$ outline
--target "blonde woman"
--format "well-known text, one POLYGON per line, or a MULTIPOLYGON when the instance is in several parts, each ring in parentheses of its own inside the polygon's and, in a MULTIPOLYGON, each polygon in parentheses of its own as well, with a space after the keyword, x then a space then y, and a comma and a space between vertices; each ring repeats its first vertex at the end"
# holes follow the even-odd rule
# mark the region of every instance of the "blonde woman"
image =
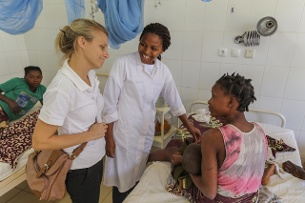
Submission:
POLYGON ((101 113, 104 105, 104 101, 99 89, 99 82, 95 75, 94 69, 101 68, 104 62, 109 56, 107 49, 108 45, 108 34, 105 28, 101 25, 94 21, 86 19, 77 19, 70 24, 62 28, 58 34, 55 43, 55 47, 63 53, 64 62, 62 67, 58 72, 48 87, 44 97, 44 105, 42 108, 34 131, 32 143, 35 150, 58 149, 63 149, 68 153, 70 153, 83 142, 88 142, 88 144, 79 156, 74 160, 70 171, 67 176, 66 182, 67 190, 73 202, 74 203, 96 203, 99 201, 100 187, 103 170, 102 159, 105 154, 105 141, 104 137, 107 129, 107 125, 101 122, 101 113))

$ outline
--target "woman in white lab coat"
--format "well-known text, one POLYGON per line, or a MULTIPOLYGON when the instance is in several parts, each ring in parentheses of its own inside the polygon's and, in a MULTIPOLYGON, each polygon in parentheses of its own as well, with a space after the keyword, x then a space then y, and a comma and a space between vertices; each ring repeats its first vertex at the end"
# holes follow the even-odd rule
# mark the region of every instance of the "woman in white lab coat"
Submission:
POLYGON ((145 27, 140 37, 138 48, 138 52, 131 53, 121 57, 115 61, 112 68, 104 90, 105 106, 103 112, 104 120, 108 125, 108 129, 106 135, 106 167, 104 177, 104 183, 108 186, 113 186, 113 203, 119 203, 123 201, 137 183, 144 172, 149 154, 152 146, 154 134, 155 106, 156 101, 160 93, 170 107, 173 115, 178 116, 194 137, 200 137, 200 131, 189 123, 186 115, 186 111, 182 103, 170 71, 167 66, 158 59, 163 52, 170 46, 170 33, 166 27, 158 23, 152 23, 145 27))

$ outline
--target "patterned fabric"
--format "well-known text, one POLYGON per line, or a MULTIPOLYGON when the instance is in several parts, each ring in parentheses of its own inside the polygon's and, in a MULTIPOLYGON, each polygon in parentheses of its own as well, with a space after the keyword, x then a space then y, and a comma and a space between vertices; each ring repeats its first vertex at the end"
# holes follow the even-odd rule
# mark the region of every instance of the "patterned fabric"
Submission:
POLYGON ((272 151, 272 155, 273 155, 275 159, 276 157, 276 152, 286 152, 295 151, 296 149, 291 147, 286 144, 285 143, 282 139, 278 140, 271 137, 267 135, 266 136, 268 141, 268 145, 271 149, 272 151))
POLYGON ((27 150, 31 148, 32 140, 32 135, 37 119, 39 112, 39 110, 35 112, 14 123, 10 123, 6 128, 0 128, 0 162, 8 163, 13 168, 15 168, 18 162, 18 158, 27 150))
MULTIPOLYGON (((181 186, 173 177, 172 173, 168 178, 166 184, 165 188, 168 192, 173 194, 177 196, 182 196, 188 200, 189 202, 193 203, 195 202, 193 198, 191 193, 188 192, 188 190, 182 187, 181 186)), ((191 185, 191 188, 196 188, 193 183, 193 185, 191 185)), ((174 172, 176 170, 172 168, 172 172, 174 172)))
POLYGON ((256 203, 258 199, 258 192, 253 193, 249 194, 246 194, 240 197, 236 198, 232 198, 223 196, 219 194, 217 194, 214 200, 211 200, 206 197, 202 194, 198 188, 194 187, 189 191, 193 198, 193 202, 196 203, 256 203))
MULTIPOLYGON (((180 165, 176 166, 172 165, 171 173, 167 180, 165 187, 166 190, 171 193, 178 196, 182 196, 192 203, 196 202, 193 199, 192 195, 189 191, 196 187, 195 186, 192 182, 189 175, 188 175, 186 171, 182 170, 182 166, 180 165)), ((187 143, 193 143, 194 141, 193 137, 186 137, 184 140, 180 139, 173 139, 167 144, 166 148, 175 147, 179 148, 179 151, 186 148, 184 145, 187 145, 187 143)))
POLYGON ((0 107, 0 128, 5 128, 7 125, 9 121, 9 119, 5 112, 5 110, 4 112, 1 106, 0 107))
MULTIPOLYGON (((222 118, 218 118, 212 117, 211 118, 209 123, 197 121, 193 116, 195 114, 192 114, 188 116, 188 119, 191 124, 192 125, 200 130, 201 134, 202 134, 206 131, 212 128, 225 125, 226 123, 222 118)), ((177 137, 187 138, 192 137, 192 136, 185 126, 182 124, 177 131, 176 136, 177 137)))

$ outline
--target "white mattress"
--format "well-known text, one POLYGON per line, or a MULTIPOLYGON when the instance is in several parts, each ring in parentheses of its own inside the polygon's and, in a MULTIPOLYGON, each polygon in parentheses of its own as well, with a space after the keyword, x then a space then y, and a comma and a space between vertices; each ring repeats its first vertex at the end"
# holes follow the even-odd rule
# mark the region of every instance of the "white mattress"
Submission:
MULTIPOLYGON (((176 196, 166 191, 165 188, 166 181, 170 173, 170 164, 165 162, 153 162, 145 171, 139 183, 129 195, 125 200, 124 203, 146 202, 147 203, 187 203, 188 201, 182 197, 176 196)), ((277 175, 273 175, 268 186, 271 192, 277 195, 282 198, 282 202, 297 203, 305 202, 305 181, 294 177, 287 173, 283 173, 283 180, 277 175)), ((286 144, 297 149, 293 152, 278 152, 276 155, 276 160, 279 162, 283 162, 289 160, 298 165, 301 166, 301 161, 299 152, 293 130, 286 129, 271 125, 261 124, 266 134, 274 138, 278 139, 282 138, 286 144)))
MULTIPOLYGON (((12 169, 10 165, 6 163, 0 162, 0 181, 1 181, 8 177, 16 171, 17 171, 25 166, 27 162, 28 155, 34 151, 32 148, 24 152, 24 153, 18 160, 18 161, 17 165, 15 169, 12 169)), ((41 106, 40 102, 37 102, 35 106, 28 112, 22 117, 19 119, 12 122, 16 122, 26 116, 40 109, 41 107, 41 106)))
POLYGON ((13 173, 16 171, 17 171, 25 166, 27 162, 27 159, 30 153, 32 153, 34 151, 32 148, 23 153, 23 155, 18 159, 18 163, 15 169, 12 169, 10 165, 6 163, 0 162, 0 181, 1 181, 8 177, 13 173))

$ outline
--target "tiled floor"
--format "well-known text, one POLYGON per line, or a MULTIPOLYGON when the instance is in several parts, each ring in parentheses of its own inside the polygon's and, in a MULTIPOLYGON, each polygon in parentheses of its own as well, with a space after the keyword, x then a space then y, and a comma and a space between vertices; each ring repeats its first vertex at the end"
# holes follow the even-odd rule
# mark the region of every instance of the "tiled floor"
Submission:
MULTIPOLYGON (((26 180, 19 185, 7 193, 0 197, 0 203, 47 203, 47 201, 40 201, 33 195, 28 187, 26 180)), ((112 196, 111 187, 106 187, 102 184, 101 188, 100 197, 99 203, 112 203, 112 196)), ((71 201, 68 195, 66 195, 65 198, 59 201, 56 201, 56 203, 71 203, 71 201)))

